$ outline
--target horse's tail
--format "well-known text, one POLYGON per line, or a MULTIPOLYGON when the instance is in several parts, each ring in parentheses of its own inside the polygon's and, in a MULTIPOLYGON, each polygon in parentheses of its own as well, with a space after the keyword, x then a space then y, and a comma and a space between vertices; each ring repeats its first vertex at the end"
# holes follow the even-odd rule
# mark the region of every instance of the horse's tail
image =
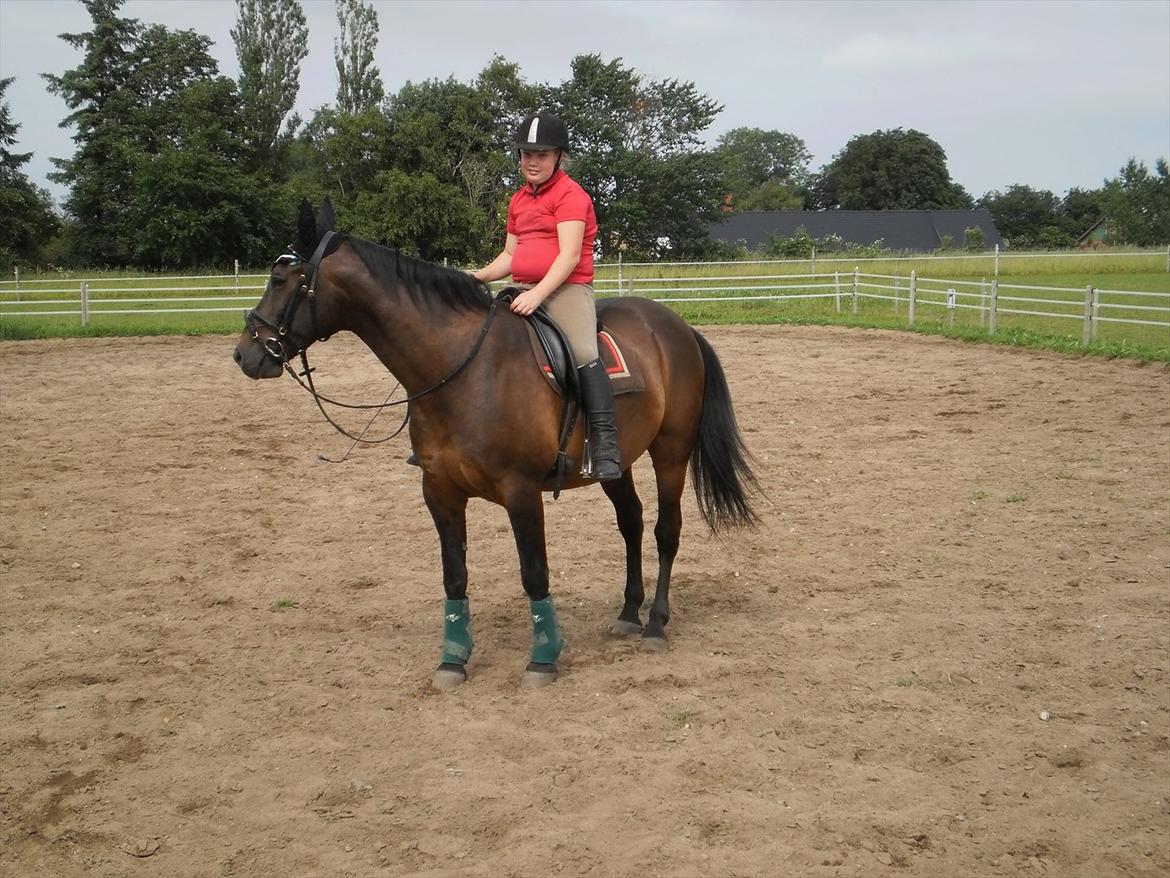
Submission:
POLYGON ((704 362, 705 381, 697 442, 692 452, 690 461, 693 486, 702 516, 713 534, 729 526, 754 526, 758 519, 749 502, 748 489, 758 489, 757 482, 749 463, 749 455, 738 427, 726 378, 718 357, 708 341, 699 332, 693 331, 704 362))

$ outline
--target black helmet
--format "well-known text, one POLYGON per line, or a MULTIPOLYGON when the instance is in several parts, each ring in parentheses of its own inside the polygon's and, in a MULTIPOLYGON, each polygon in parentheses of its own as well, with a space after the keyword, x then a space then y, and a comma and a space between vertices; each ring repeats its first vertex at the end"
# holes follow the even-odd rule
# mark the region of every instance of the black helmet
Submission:
POLYGON ((525 118, 517 130, 514 139, 514 146, 521 150, 568 150, 568 133, 565 125, 557 116, 543 112, 538 112, 525 118))

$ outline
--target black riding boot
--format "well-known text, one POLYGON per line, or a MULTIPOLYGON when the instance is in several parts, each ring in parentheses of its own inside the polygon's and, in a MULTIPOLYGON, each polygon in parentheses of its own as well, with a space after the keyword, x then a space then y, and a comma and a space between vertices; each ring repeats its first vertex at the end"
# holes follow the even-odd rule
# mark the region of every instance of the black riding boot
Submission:
POLYGON ((614 400, 610 378, 599 359, 578 368, 578 372, 587 420, 589 440, 589 459, 591 463, 591 477, 599 481, 605 481, 621 478, 622 472, 614 419, 614 400))

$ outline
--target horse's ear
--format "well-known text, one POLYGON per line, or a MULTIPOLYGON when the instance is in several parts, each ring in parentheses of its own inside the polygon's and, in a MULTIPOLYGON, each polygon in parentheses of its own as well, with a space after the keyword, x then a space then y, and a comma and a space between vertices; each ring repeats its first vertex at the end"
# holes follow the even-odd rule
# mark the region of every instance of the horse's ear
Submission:
POLYGON ((295 249, 299 254, 308 254, 313 252, 319 238, 313 208, 306 197, 300 204, 297 223, 295 249))
POLYGON ((333 231, 335 226, 335 215, 333 206, 330 198, 326 196, 317 215, 315 231, 318 240, 325 235, 326 232, 333 231))

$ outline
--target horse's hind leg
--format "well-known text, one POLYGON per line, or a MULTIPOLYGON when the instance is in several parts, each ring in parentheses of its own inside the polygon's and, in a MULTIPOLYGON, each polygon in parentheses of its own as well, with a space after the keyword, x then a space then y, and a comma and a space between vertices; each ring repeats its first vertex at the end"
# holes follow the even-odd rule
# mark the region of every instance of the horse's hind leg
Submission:
POLYGON ((626 552, 626 581, 624 595, 624 604, 615 627, 618 633, 625 635, 641 633, 640 609, 645 598, 642 569, 641 546, 643 531, 643 506, 636 492, 631 470, 626 470, 620 479, 602 482, 603 489, 614 506, 619 530, 625 542, 626 552))
MULTIPOLYGON (((648 623, 643 632, 643 645, 650 649, 664 649, 667 645, 666 626, 670 618, 669 597, 670 580, 674 561, 678 551, 681 528, 681 497, 684 490, 687 459, 684 455, 678 460, 665 461, 658 458, 654 458, 658 498, 658 519, 654 531, 658 550, 659 568, 654 599, 650 610, 648 623)), ((654 457, 653 447, 650 454, 654 457)))

